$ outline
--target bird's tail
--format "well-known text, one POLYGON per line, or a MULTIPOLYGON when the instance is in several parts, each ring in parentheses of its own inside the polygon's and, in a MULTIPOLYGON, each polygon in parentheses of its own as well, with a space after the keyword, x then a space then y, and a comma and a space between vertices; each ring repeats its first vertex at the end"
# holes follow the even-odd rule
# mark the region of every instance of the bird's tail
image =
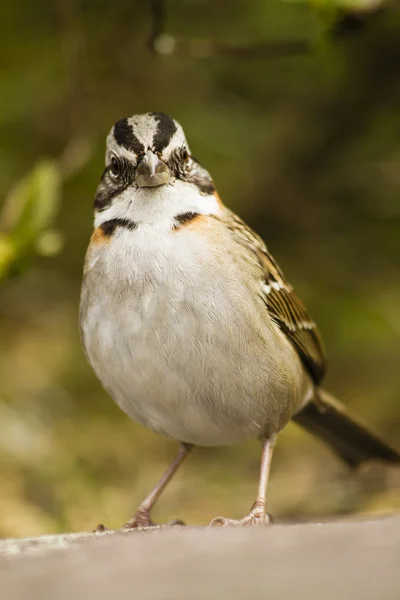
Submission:
POLYGON ((379 461, 400 464, 400 453, 380 439, 348 414, 344 406, 329 394, 319 389, 314 399, 292 418, 297 423, 329 445, 340 458, 351 467, 355 468, 367 461, 379 461))

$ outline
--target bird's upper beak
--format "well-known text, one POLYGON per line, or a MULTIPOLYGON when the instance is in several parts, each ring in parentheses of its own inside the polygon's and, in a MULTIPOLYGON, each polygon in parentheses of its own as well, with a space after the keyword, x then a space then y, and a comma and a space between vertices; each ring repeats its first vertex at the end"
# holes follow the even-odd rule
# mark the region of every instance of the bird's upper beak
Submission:
POLYGON ((166 163, 161 160, 153 151, 148 150, 139 164, 136 170, 135 182, 140 187, 154 187, 169 183, 171 176, 170 171, 166 163))

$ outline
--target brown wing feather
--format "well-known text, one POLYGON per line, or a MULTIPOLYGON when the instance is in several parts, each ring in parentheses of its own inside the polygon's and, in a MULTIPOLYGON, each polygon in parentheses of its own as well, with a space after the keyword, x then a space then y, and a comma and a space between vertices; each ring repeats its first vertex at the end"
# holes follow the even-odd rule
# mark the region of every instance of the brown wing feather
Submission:
POLYGON ((247 246, 257 257, 262 267, 264 278, 264 284, 261 290, 260 294, 273 320, 285 334, 294 346, 314 382, 318 385, 324 377, 325 371, 325 358, 319 333, 316 324, 310 317, 305 307, 286 280, 284 275, 277 263, 269 253, 262 239, 254 232, 238 217, 234 213, 229 213, 228 220, 228 225, 238 242, 247 246))

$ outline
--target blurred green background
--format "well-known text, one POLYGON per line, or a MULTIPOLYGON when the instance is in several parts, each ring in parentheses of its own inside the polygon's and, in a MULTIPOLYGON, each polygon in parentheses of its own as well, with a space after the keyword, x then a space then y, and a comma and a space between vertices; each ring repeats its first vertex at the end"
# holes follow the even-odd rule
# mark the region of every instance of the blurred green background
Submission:
MULTIPOLYGON (((158 50, 178 50, 158 57, 147 46, 153 27, 150 3, 128 0, 44 0, 36 3, 4 1, 0 10, 0 329, 0 536, 22 536, 69 530, 90 530, 100 521, 115 527, 126 521, 174 455, 177 444, 162 439, 129 420, 103 391, 85 360, 79 340, 78 307, 83 258, 92 227, 92 199, 103 168, 105 136, 114 121, 123 116, 152 110, 167 112, 182 123, 194 154, 211 171, 222 199, 262 235, 321 328, 329 360, 326 386, 388 440, 397 444, 400 421, 399 388, 400 370, 400 19, 394 5, 380 13, 371 2, 285 2, 281 0, 193 0, 168 2, 167 30, 171 37, 156 38, 158 50), (285 57, 285 44, 300 40, 308 42, 311 51, 285 57)), ((273 466, 269 497, 270 510, 277 519, 302 519, 339 514, 390 512, 400 508, 398 471, 373 465, 356 474, 348 471, 326 448, 291 424, 280 437, 273 466)), ((231 448, 197 450, 175 478, 153 515, 157 522, 179 517, 190 523, 206 523, 217 515, 241 517, 254 501, 259 465, 258 442, 251 441, 231 448)))

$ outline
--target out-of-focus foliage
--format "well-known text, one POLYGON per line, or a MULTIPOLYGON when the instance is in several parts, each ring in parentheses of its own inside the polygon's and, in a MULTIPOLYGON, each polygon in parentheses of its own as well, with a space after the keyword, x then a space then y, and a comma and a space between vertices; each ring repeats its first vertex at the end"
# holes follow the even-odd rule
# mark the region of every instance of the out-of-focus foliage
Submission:
POLYGON ((5 228, 6 233, 0 234, 0 282, 13 268, 17 269, 25 259, 35 253, 47 256, 55 254, 60 248, 61 242, 59 234, 49 229, 56 215, 59 206, 60 196, 60 179, 57 164, 53 161, 42 161, 35 166, 30 174, 22 179, 12 190, 6 198, 0 218, 0 222, 5 228))
MULTIPOLYGON (((93 194, 102 171, 105 136, 116 118, 143 111, 162 110, 182 122, 194 153, 212 173, 222 198, 262 235, 319 324, 330 360, 326 386, 393 443, 399 430, 400 288, 400 18, 394 7, 364 19, 366 3, 362 5, 361 27, 354 27, 354 18, 338 22, 349 4, 320 1, 315 5, 277 0, 169 1, 168 32, 175 37, 238 44, 299 40, 310 41, 311 53, 286 58, 210 57, 202 60, 184 56, 154 57, 147 48, 151 24, 148 2, 61 0, 21 4, 6 0, 0 10, 0 197, 5 199, 1 209, 0 268, 2 276, 0 302, 0 535, 24 535, 65 530, 90 529, 100 521, 114 527, 128 518, 175 452, 175 444, 158 437, 128 420, 101 388, 82 355, 77 322, 81 266, 91 230, 93 194)), ((320 444, 291 424, 280 437, 270 484, 270 511, 278 518, 302 518, 356 512, 380 512, 399 508, 399 472, 374 465, 357 474, 350 473, 320 444)), ((258 443, 251 441, 231 448, 199 449, 183 468, 154 513, 160 521, 177 517, 203 524, 218 514, 240 517, 253 501, 259 462, 258 443)))

